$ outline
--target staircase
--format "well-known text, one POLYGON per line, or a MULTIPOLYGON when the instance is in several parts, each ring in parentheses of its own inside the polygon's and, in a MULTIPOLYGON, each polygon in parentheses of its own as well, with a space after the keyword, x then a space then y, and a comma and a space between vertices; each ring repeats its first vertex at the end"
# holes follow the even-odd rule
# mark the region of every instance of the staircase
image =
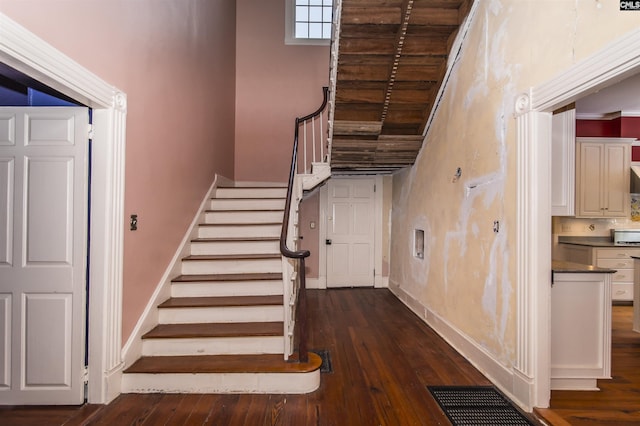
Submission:
POLYGON ((181 260, 181 275, 171 281, 171 297, 158 306, 158 325, 143 336, 142 357, 124 371, 122 383, 122 393, 304 393, 314 391, 319 385, 321 359, 311 352, 307 363, 294 362, 295 356, 285 361, 285 310, 283 292, 283 261, 278 249, 287 187, 263 187, 235 186, 216 188, 215 194, 202 214, 203 220, 198 226, 198 237, 190 242, 190 254, 181 260))

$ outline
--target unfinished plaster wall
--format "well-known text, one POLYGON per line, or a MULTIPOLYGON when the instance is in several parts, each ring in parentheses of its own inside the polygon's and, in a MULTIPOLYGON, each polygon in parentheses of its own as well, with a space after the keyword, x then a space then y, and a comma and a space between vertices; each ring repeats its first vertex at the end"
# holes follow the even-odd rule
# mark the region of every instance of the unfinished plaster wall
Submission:
MULTIPOLYGON (((514 114, 514 102, 517 95, 531 87, 543 83, 577 62, 602 49, 606 44, 639 27, 640 13, 620 12, 618 0, 477 0, 476 8, 458 60, 454 68, 426 137, 425 144, 414 166, 394 176, 393 193, 390 287, 417 312, 434 321, 447 325, 446 329, 500 364, 509 367, 515 360, 516 338, 516 132, 514 114), (413 229, 423 229, 425 233, 425 254, 422 260, 413 256, 413 229), (462 172, 459 178, 455 177, 458 167, 462 172)), ((477 350, 464 354, 473 361, 477 350)))

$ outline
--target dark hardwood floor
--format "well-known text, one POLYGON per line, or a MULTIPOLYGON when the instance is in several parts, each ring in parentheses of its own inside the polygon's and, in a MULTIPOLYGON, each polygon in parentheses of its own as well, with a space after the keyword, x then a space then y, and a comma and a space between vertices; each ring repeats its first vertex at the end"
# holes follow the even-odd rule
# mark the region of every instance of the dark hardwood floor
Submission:
MULTIPOLYGON (((491 383, 403 305, 387 290, 360 289, 309 291, 310 327, 310 348, 329 350, 334 372, 322 374, 321 385, 317 391, 304 395, 188 395, 174 394, 122 395, 107 406, 86 405, 82 407, 0 407, 0 425, 248 425, 446 425, 450 424, 426 388, 427 385, 486 385, 491 383)), ((601 392, 553 392, 551 409, 539 410, 552 425, 640 425, 640 335, 630 331, 632 307, 615 306, 614 311, 613 380, 601 381, 601 392)))
POLYGON ((633 306, 614 306, 612 317, 612 380, 598 380, 599 391, 594 392, 584 391, 552 391, 550 409, 536 409, 539 415, 554 425, 590 426, 594 425, 623 426, 640 425, 640 335, 632 330, 632 322, 633 306))

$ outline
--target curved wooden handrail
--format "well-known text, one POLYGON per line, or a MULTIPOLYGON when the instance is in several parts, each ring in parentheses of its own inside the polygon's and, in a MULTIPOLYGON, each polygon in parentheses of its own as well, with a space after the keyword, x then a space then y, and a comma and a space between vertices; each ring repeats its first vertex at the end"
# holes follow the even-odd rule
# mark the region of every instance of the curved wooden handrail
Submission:
POLYGON ((289 175, 288 186, 285 204, 283 221, 280 238, 280 251, 283 256, 294 259, 298 259, 300 263, 298 270, 300 282, 298 293, 298 297, 296 313, 296 323, 298 331, 298 358, 299 362, 308 362, 308 353, 306 341, 306 295, 305 258, 310 256, 310 250, 291 250, 287 245, 288 232, 290 217, 290 212, 293 189, 294 178, 296 173, 296 169, 298 150, 299 126, 306 121, 319 116, 326 107, 328 100, 328 87, 323 87, 323 103, 316 111, 303 117, 298 117, 295 119, 294 140, 290 172, 289 175))

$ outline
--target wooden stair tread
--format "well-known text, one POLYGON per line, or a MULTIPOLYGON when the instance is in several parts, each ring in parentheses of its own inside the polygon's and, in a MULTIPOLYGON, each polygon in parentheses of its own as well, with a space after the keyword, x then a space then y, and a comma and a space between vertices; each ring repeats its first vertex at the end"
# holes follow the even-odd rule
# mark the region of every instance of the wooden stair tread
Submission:
POLYGON ((274 225, 282 226, 282 222, 252 222, 250 223, 230 223, 232 224, 224 223, 201 223, 197 226, 206 227, 220 227, 239 226, 243 227, 244 226, 248 227, 251 226, 274 225))
POLYGON ((315 371, 321 366, 322 360, 317 354, 309 352, 309 362, 303 363, 285 361, 282 354, 236 355, 167 356, 149 357, 142 357, 123 372, 126 374, 136 373, 163 374, 172 373, 176 374, 217 373, 303 373, 315 371))
POLYGON ((220 260, 249 260, 272 259, 281 258, 281 253, 268 253, 266 254, 241 254, 207 255, 190 255, 182 259, 184 260, 197 261, 220 260))
POLYGON ((195 282, 240 281, 253 281, 276 280, 282 280, 282 273, 243 273, 239 274, 203 274, 181 275, 173 279, 172 282, 177 283, 195 282))
POLYGON ((217 186, 217 189, 283 189, 287 188, 287 184, 277 185, 279 184, 275 184, 271 185, 267 185, 263 186, 258 185, 236 186, 229 185, 225 186, 217 186))
POLYGON ((283 209, 253 209, 249 208, 247 209, 240 209, 218 210, 210 210, 212 209, 205 210, 205 213, 238 213, 253 212, 257 213, 272 212, 282 212, 285 210, 283 209))
POLYGON ((269 296, 235 296, 213 297, 191 297, 171 298, 160 304, 158 308, 178 308, 201 307, 229 307, 252 306, 275 305, 283 305, 283 295, 271 295, 269 296))
POLYGON ((195 338, 218 337, 244 337, 267 336, 283 336, 284 330, 283 322, 252 322, 250 323, 206 323, 184 324, 160 324, 141 337, 144 339, 157 338, 195 338))
POLYGON ((238 201, 243 201, 247 200, 248 201, 267 200, 271 201, 281 199, 279 200, 284 200, 287 198, 283 196, 281 197, 239 197, 229 198, 211 197, 210 200, 214 200, 219 201, 219 200, 238 201))
POLYGON ((190 241, 196 243, 217 242, 258 242, 269 241, 267 242, 275 241, 279 241, 281 238, 273 236, 275 237, 224 237, 202 238, 195 238, 190 241))

